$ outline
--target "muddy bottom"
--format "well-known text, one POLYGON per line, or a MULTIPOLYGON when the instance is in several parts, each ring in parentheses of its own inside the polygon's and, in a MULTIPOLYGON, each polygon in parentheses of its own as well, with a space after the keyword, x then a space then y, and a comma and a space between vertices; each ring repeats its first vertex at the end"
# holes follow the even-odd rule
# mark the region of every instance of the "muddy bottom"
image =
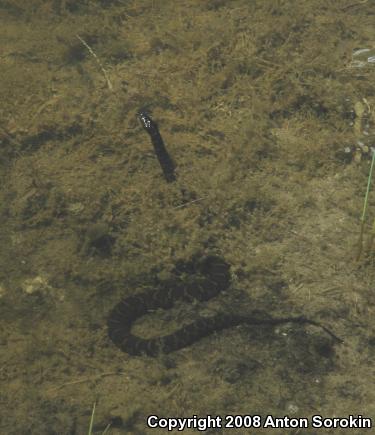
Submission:
POLYGON ((127 434, 201 433, 213 434, 362 434, 375 412, 373 365, 375 350, 374 236, 375 200, 370 188, 360 251, 358 244, 364 200, 375 139, 375 66, 371 60, 374 38, 372 1, 271 1, 257 0, 121 1, 0 1, 0 97, 0 381, 0 434, 76 435, 91 434, 127 434), (170 279, 176 264, 198 255, 218 255, 230 264, 231 285, 213 299, 178 303, 170 310, 157 309, 137 320, 133 332, 145 337, 167 334, 197 319, 236 310, 260 310, 273 317, 305 316, 323 326, 343 342, 336 341, 320 326, 286 323, 278 325, 240 325, 212 333, 175 352, 154 357, 130 355, 119 350, 108 337, 106 323, 111 309, 123 298, 170 279), (175 181, 165 179, 150 139, 136 115, 145 110, 157 124, 166 147, 175 165, 175 181))

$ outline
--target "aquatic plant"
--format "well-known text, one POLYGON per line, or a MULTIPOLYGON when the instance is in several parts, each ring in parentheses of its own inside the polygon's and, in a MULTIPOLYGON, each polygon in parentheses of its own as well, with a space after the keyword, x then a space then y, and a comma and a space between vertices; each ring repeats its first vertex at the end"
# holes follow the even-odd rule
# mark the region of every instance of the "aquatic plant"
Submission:
MULTIPOLYGON (((358 245, 358 250, 356 258, 357 262, 360 258, 362 253, 363 245, 363 239, 365 222, 368 203, 368 200, 371 183, 372 176, 375 159, 375 151, 372 152, 372 157, 370 169, 367 182, 367 186, 362 213, 361 218, 361 225, 359 238, 358 245)), ((373 231, 374 229, 374 224, 373 226, 373 231)))
MULTIPOLYGON (((92 412, 90 420, 88 435, 93 435, 93 430, 94 418, 96 406, 96 402, 94 402, 92 410, 92 412)), ((102 435, 104 435, 109 432, 110 424, 108 424, 102 433, 102 435)))

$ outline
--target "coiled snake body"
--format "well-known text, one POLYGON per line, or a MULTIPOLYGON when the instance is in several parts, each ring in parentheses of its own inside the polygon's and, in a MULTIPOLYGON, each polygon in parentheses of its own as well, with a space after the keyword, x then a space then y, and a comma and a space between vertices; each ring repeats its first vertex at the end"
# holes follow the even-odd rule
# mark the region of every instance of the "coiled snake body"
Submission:
POLYGON ((318 322, 308 319, 303 316, 275 318, 262 311, 253 311, 247 314, 221 313, 208 318, 201 318, 194 322, 185 326, 170 334, 163 336, 149 339, 138 337, 132 333, 132 326, 135 321, 149 312, 159 308, 170 309, 177 300, 191 301, 195 299, 202 301, 211 299, 230 286, 230 266, 220 257, 213 255, 202 257, 196 257, 186 262, 179 262, 175 268, 175 279, 162 282, 155 288, 149 289, 124 299, 115 306, 110 313, 107 324, 109 337, 118 348, 132 355, 141 355, 156 356, 160 353, 168 353, 190 345, 211 333, 241 324, 262 325, 275 325, 288 322, 314 325, 324 330, 335 342, 342 342, 332 332, 318 322))
POLYGON ((208 256, 201 259, 194 259, 188 262, 180 263, 175 267, 176 278, 172 280, 163 282, 155 288, 144 291, 124 299, 113 308, 108 319, 108 331, 110 339, 122 350, 133 355, 145 354, 153 357, 160 352, 168 353, 189 345, 214 331, 219 330, 223 320, 215 319, 201 319, 180 329, 173 333, 162 337, 146 339, 133 335, 131 331, 133 322, 144 315, 149 311, 159 308, 170 309, 177 300, 191 301, 195 299, 202 301, 210 299, 229 286, 230 280, 229 265, 219 257, 213 256, 208 256))

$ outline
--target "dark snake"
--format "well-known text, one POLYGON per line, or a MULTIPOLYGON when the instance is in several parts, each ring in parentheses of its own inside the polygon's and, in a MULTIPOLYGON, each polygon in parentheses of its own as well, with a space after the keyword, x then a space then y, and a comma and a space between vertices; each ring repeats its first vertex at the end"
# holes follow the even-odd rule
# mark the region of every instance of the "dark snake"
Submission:
POLYGON ((162 353, 169 353, 190 345, 204 337, 227 328, 242 324, 255 325, 276 325, 284 323, 309 324, 321 328, 337 342, 343 342, 329 330, 318 322, 308 319, 303 316, 275 318, 262 311, 258 310, 245 314, 222 313, 206 318, 202 317, 170 334, 153 338, 143 338, 132 334, 133 323, 150 311, 158 309, 170 309, 177 300, 190 302, 194 300, 205 301, 212 298, 228 288, 230 284, 230 266, 220 256, 210 255, 203 257, 196 257, 186 262, 180 262, 176 265, 173 278, 161 282, 155 287, 125 298, 114 307, 110 313, 107 324, 109 337, 119 349, 131 355, 141 355, 156 356, 162 353))
MULTIPOLYGON (((195 300, 204 301, 209 300, 228 288, 230 284, 230 267, 226 261, 220 257, 213 255, 202 257, 196 256, 189 261, 183 262, 178 262, 174 270, 173 278, 159 283, 154 287, 125 298, 114 307, 110 313, 107 321, 109 337, 118 348, 132 355, 141 355, 156 356, 161 353, 168 353, 188 346, 208 335, 240 324, 263 325, 275 325, 285 323, 309 324, 320 327, 337 342, 343 341, 319 323, 308 319, 303 316, 295 317, 274 318, 263 311, 255 311, 245 314, 221 313, 208 318, 200 318, 170 334, 154 338, 142 338, 132 333, 132 327, 134 322, 149 312, 160 308, 169 309, 179 300, 190 302, 195 300)), ((138 117, 143 127, 149 135, 164 176, 166 182, 172 182, 176 180, 174 163, 167 151, 157 125, 145 110, 139 110, 138 117)))
POLYGON ((138 117, 142 125, 145 130, 149 135, 154 148, 155 153, 158 159, 160 165, 162 169, 165 180, 169 183, 176 180, 175 171, 175 165, 166 148, 163 140, 156 123, 144 109, 141 109, 138 113, 138 117))

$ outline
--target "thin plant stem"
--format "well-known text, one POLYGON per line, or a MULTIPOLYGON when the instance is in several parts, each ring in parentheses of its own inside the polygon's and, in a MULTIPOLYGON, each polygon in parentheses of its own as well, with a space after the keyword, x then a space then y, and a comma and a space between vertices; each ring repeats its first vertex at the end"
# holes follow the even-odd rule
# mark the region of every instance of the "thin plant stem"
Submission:
MULTIPOLYGON (((94 402, 91 416, 89 428, 88 435, 93 435, 92 429, 93 431, 94 418, 96 406, 96 402, 94 402)), ((107 434, 111 426, 111 423, 109 423, 105 428, 101 435, 103 435, 107 434)))
POLYGON ((106 71, 103 66, 95 52, 93 50, 87 43, 84 39, 77 34, 76 36, 87 49, 94 58, 96 61, 104 76, 108 86, 111 92, 113 89, 113 87, 111 82, 106 71))
POLYGON ((363 240, 365 221, 368 203, 368 200, 371 183, 372 176, 375 159, 375 151, 373 151, 372 154, 372 158, 368 179, 366 192, 364 202, 361 219, 361 226, 358 244, 358 252, 356 258, 356 262, 360 259, 362 252, 363 244, 363 240))
POLYGON ((89 430, 88 435, 92 435, 92 433, 94 418, 95 410, 96 406, 96 402, 94 402, 93 406, 92 413, 90 421, 89 430))

